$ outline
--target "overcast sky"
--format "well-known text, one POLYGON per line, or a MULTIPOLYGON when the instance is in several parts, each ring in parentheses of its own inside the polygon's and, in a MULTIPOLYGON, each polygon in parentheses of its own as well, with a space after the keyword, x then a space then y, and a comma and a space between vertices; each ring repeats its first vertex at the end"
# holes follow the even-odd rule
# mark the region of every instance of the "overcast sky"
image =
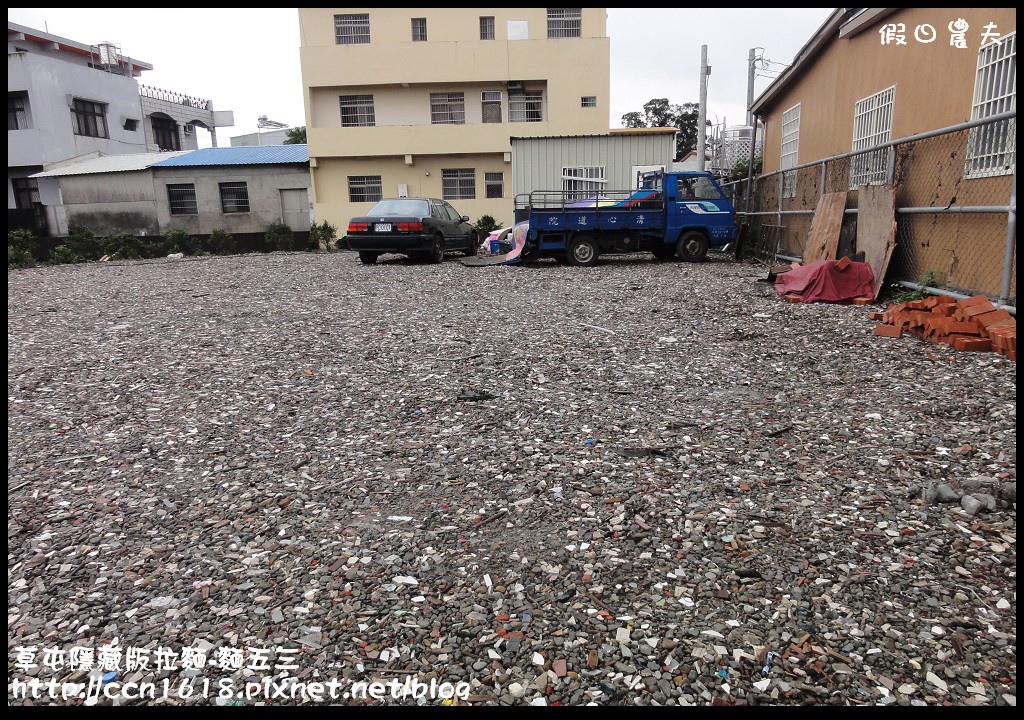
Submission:
MULTIPOLYGON (((109 41, 120 47, 122 54, 154 66, 138 79, 142 84, 211 100, 215 109, 234 111, 235 126, 218 130, 218 145, 229 146, 231 137, 255 132, 259 115, 293 126, 305 125, 299 58, 298 12, 293 8, 255 8, 233 9, 182 6, 178 8, 86 8, 82 9, 8 8, 8 20, 89 45, 109 41)), ((707 116, 713 123, 744 124, 748 81, 748 52, 761 47, 754 93, 755 98, 791 60, 830 14, 831 8, 636 9, 608 8, 607 32, 611 40, 611 97, 608 128, 620 128, 622 114, 641 110, 648 100, 665 97, 672 105, 699 101, 701 46, 707 44, 708 64, 713 68, 708 79, 707 116)), ((209 146, 206 132, 199 131, 200 146, 209 146)))

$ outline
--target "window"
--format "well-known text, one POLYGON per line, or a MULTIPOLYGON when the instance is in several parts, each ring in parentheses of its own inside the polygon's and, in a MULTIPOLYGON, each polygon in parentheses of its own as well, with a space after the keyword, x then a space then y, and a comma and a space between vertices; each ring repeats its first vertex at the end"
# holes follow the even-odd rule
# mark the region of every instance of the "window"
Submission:
POLYGON ((223 213, 246 213, 250 211, 249 199, 246 182, 229 182, 219 184, 222 209, 223 213))
MULTIPOLYGON (((800 118, 800 103, 783 112, 782 121, 782 131, 780 169, 785 170, 795 167, 798 163, 798 153, 800 118)), ((784 197, 795 197, 797 172, 783 173, 783 187, 782 191, 784 197)))
POLYGON ((489 199, 504 198, 503 172, 485 172, 484 176, 485 182, 485 197, 489 199))
POLYGON ((562 167, 562 187, 563 193, 567 199, 573 199, 582 198, 596 194, 606 188, 605 168, 598 166, 589 167, 562 167))
POLYGON ((154 140, 161 151, 176 151, 181 149, 177 123, 171 119, 152 116, 151 119, 154 140))
POLYGON ((597 100, 596 96, 581 96, 581 108, 597 108, 597 100))
POLYGON ((369 14, 341 14, 334 16, 335 26, 336 44, 370 44, 370 33, 369 14))
POLYGON ((480 40, 495 40, 495 20, 494 16, 480 16, 480 40))
POLYGON ((8 130, 28 129, 28 124, 26 111, 27 99, 27 93, 23 92, 8 92, 8 130))
POLYGON ((581 37, 581 8, 547 8, 547 35, 548 39, 558 38, 581 37))
POLYGON ((426 18, 411 18, 412 32, 412 42, 423 42, 427 41, 427 22, 426 18))
POLYGON ((139 120, 134 118, 125 118, 123 124, 124 130, 131 132, 136 132, 138 129, 139 120))
POLYGON ((342 127, 369 126, 375 126, 374 100, 373 95, 342 95, 340 99, 341 123, 342 127))
POLYGON ((502 123, 502 108, 501 104, 502 94, 500 91, 483 91, 481 95, 482 103, 481 111, 483 123, 502 123))
MULTIPOLYGON (((889 141, 891 133, 893 102, 895 88, 894 86, 856 102, 855 106, 853 147, 853 151, 864 150, 889 141)), ((886 178, 887 153, 885 149, 857 154, 851 158, 851 170, 850 189, 855 189, 859 185, 884 182, 886 178)))
POLYGON ((465 124, 465 110, 464 93, 458 92, 456 93, 430 93, 431 124, 465 124))
POLYGON ((476 195, 475 186, 475 171, 471 168, 466 169, 442 169, 442 199, 449 200, 474 199, 476 195))
POLYGON ((516 95, 510 95, 509 100, 509 122, 541 122, 543 119, 543 97, 541 93, 524 93, 516 95))
POLYGON ((170 184, 167 186, 170 215, 197 215, 198 211, 195 188, 195 184, 170 184))
POLYGON ((440 201, 442 202, 437 203, 441 212, 441 217, 456 223, 462 222, 462 216, 457 212, 453 206, 446 202, 440 201))
POLYGON ((107 128, 105 112, 105 105, 75 98, 71 110, 74 134, 82 136, 105 138, 109 137, 107 128))
POLYGON ((348 176, 349 202, 376 202, 382 200, 382 183, 381 176, 348 176))
MULTIPOLYGON (((1015 109, 1016 34, 1012 33, 1002 37, 1000 42, 986 44, 979 51, 971 120, 978 120, 1015 109)), ((1016 117, 972 128, 969 132, 968 153, 965 173, 969 177, 979 177, 1010 174, 1015 170, 1016 117)))
POLYGON ((15 199, 15 205, 17 209, 25 210, 30 209, 36 205, 41 204, 39 193, 37 180, 33 178, 12 178, 11 181, 15 199))

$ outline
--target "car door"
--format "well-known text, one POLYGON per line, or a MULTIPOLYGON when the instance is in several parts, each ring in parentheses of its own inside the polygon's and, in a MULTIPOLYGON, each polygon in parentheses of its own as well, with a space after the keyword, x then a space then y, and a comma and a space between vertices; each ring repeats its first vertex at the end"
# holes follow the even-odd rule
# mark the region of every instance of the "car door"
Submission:
POLYGON ((444 244, 446 249, 451 248, 453 244, 453 238, 454 230, 451 219, 446 210, 444 201, 439 200, 431 200, 431 215, 444 237, 444 244))
POLYGON ((455 246, 459 248, 466 246, 472 233, 472 228, 463 219, 456 209, 447 202, 443 202, 444 208, 451 220, 452 234, 452 240, 455 246))

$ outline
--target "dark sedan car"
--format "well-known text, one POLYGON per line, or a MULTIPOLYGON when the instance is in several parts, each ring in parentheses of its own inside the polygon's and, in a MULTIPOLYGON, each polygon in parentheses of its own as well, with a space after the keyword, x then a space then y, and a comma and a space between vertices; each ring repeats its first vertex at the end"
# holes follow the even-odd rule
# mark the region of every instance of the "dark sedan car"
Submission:
POLYGON ((446 251, 460 251, 467 256, 476 255, 480 237, 467 216, 461 215, 446 201, 434 198, 389 198, 378 201, 365 216, 351 218, 347 233, 342 240, 351 250, 358 251, 360 262, 373 265, 381 254, 390 253, 404 254, 412 258, 425 259, 433 263, 442 263, 446 251))

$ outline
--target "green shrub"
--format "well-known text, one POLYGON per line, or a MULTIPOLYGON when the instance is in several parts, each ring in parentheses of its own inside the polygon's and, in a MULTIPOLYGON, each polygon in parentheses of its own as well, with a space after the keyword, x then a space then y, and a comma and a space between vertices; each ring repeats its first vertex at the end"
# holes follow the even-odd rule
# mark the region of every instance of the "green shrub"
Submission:
POLYGON ((332 251, 336 249, 335 243, 337 228, 325 220, 318 225, 315 223, 311 224, 310 235, 311 244, 318 250, 323 250, 332 251))
POLYGON ((284 224, 273 224, 267 227, 265 234, 265 243, 268 251, 291 251, 294 247, 294 234, 291 228, 284 224))
POLYGON ((102 246, 105 255, 122 259, 138 259, 141 255, 143 247, 142 243, 139 237, 130 232, 122 232, 104 239, 102 246))
POLYGON ((177 229, 172 229, 167 232, 164 237, 167 247, 168 253, 181 253, 185 255, 194 255, 198 253, 200 246, 198 239, 193 237, 183 230, 177 229))
POLYGON ((229 255, 237 253, 237 242, 229 232, 221 229, 215 229, 210 233, 208 241, 210 249, 217 255, 229 255))
POLYGON ((495 220, 492 216, 485 214, 478 219, 474 227, 478 230, 478 234, 482 237, 486 235, 486 234, 503 227, 500 223, 495 220))
POLYGON ((8 267, 28 267, 35 264, 33 254, 37 244, 36 238, 30 230, 24 229, 8 231, 8 267))
POLYGON ((73 264, 81 262, 81 257, 78 255, 66 245, 59 245, 51 251, 49 262, 54 265, 67 264, 73 264))
POLYGON ((95 235, 93 231, 87 227, 80 225, 74 225, 69 228, 69 234, 64 244, 73 252, 83 260, 98 260, 103 254, 100 241, 95 235))

